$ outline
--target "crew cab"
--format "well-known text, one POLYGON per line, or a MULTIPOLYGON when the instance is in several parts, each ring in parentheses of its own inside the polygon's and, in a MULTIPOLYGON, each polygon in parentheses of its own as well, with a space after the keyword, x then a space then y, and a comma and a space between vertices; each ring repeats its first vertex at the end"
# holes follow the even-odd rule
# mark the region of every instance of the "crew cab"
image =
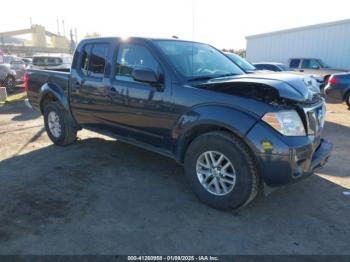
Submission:
POLYGON ((263 182, 271 186, 283 185, 303 179, 325 164, 331 153, 332 145, 321 137, 325 119, 325 103, 323 98, 307 86, 312 83, 303 76, 288 74, 246 74, 220 51, 207 44, 171 39, 123 38, 99 38, 82 40, 75 51, 70 73, 30 69, 24 78, 30 104, 44 115, 45 128, 50 139, 57 145, 67 145, 76 141, 77 131, 84 128, 112 136, 124 141, 167 156, 184 165, 185 173, 196 195, 205 203, 215 208, 224 209, 242 207, 254 199, 263 182))

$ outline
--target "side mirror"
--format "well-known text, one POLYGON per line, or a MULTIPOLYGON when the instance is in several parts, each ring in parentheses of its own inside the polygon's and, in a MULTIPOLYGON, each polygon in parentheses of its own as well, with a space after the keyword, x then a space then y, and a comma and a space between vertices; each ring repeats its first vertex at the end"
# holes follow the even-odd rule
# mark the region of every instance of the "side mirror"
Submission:
POLYGON ((134 68, 132 72, 132 77, 135 81, 147 83, 154 84, 159 83, 159 77, 152 69, 146 68, 134 68))

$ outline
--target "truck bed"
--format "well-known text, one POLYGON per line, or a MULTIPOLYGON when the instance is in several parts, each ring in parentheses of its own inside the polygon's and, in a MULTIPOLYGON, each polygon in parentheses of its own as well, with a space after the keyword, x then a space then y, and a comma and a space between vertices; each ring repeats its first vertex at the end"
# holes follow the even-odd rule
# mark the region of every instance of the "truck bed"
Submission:
POLYGON ((32 106, 37 109, 40 109, 40 100, 41 90, 47 88, 56 89, 60 93, 67 93, 68 89, 68 85, 70 74, 69 72, 54 71, 48 70, 39 70, 31 69, 26 71, 29 76, 28 89, 28 98, 32 106))

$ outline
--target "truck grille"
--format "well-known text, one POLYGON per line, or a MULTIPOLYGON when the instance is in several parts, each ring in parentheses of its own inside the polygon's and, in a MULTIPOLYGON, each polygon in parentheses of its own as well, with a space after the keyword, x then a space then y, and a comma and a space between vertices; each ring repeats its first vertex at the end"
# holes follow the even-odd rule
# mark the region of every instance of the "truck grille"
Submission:
POLYGON ((323 100, 322 103, 314 107, 310 108, 304 108, 304 111, 306 115, 307 127, 309 136, 310 135, 315 135, 315 136, 319 135, 324 126, 326 112, 326 108, 323 100))

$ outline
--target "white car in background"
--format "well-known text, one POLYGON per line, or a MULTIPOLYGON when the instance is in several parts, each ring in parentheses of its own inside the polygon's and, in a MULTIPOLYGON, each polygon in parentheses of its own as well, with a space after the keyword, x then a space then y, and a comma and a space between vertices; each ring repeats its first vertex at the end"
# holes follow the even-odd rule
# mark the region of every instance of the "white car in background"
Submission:
POLYGON ((28 67, 31 69, 47 70, 64 71, 70 71, 71 66, 72 62, 72 55, 68 54, 49 54, 45 55, 37 55, 33 56, 32 60, 32 64, 28 67))

